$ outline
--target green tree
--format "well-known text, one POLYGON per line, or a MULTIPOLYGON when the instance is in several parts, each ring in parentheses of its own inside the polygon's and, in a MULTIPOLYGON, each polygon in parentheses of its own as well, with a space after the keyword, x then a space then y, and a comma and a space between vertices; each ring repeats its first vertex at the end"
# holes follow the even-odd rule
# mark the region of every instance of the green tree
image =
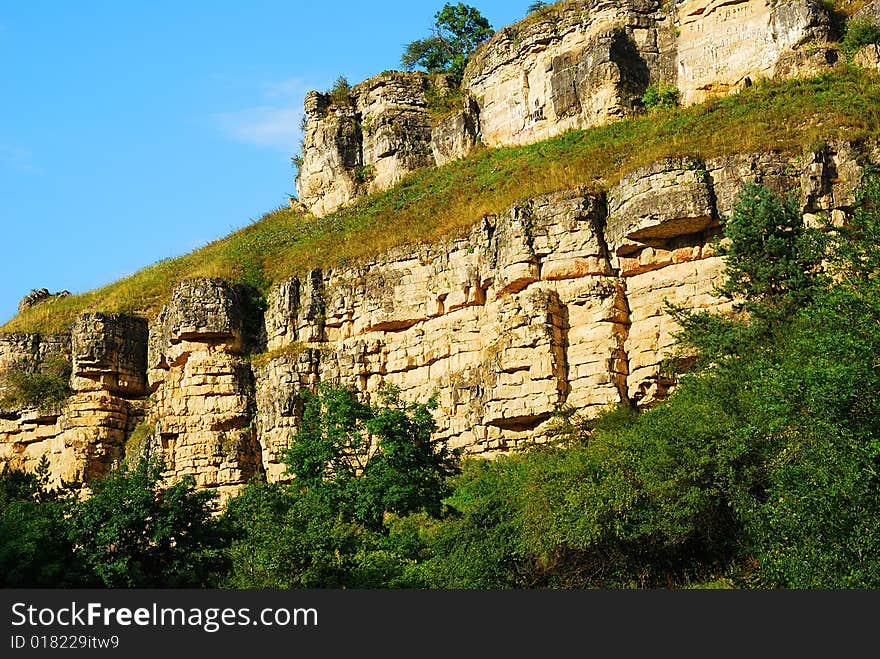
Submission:
POLYGON ((73 547, 66 536, 65 518, 75 500, 74 490, 64 485, 57 488, 49 487, 48 462, 44 455, 35 473, 29 473, 11 469, 7 463, 0 474, 0 587, 22 588, 29 587, 75 587, 84 585, 82 568, 74 555, 73 547))
POLYGON ((796 199, 790 195, 784 199, 768 188, 748 183, 738 197, 732 215, 724 221, 723 230, 729 244, 720 244, 719 253, 727 258, 725 264, 725 282, 720 291, 729 298, 744 297, 743 308, 759 318, 778 320, 787 316, 811 300, 814 293, 823 281, 818 267, 825 253, 822 235, 817 229, 805 228, 796 199))
POLYGON ((457 471, 457 454, 431 438, 436 428, 432 413, 435 403, 404 403, 395 389, 384 390, 377 405, 365 405, 348 389, 320 384, 315 392, 302 393, 302 422, 283 458, 294 481, 289 485, 254 483, 228 505, 226 516, 234 535, 231 552, 234 566, 228 583, 235 587, 382 587, 422 583, 406 573, 420 551, 410 534, 391 530, 409 528, 401 519, 411 515, 435 516, 442 512, 442 498, 449 492, 447 477, 457 471))
POLYGON ((280 589, 299 588, 336 588, 353 586, 350 576, 354 569, 354 558, 369 540, 368 535, 351 522, 324 497, 312 490, 262 482, 255 482, 247 486, 241 495, 231 500, 224 515, 224 520, 232 532, 230 555, 232 564, 225 583, 228 587, 245 589, 260 588, 280 589))
POLYGON ((330 90, 326 93, 330 98, 331 102, 336 105, 352 105, 352 89, 350 84, 346 77, 339 75, 330 90))
POLYGON ((321 384, 315 393, 305 391, 301 395, 303 410, 301 423, 282 459, 300 487, 332 493, 334 497, 345 496, 350 483, 364 469, 368 448, 368 440, 365 422, 372 417, 373 413, 369 406, 359 401, 352 391, 342 388, 332 387, 321 384))
POLYGON ((367 462, 358 483, 356 511, 358 518, 372 528, 379 529, 387 514, 404 515, 417 512, 425 512, 435 517, 441 514, 443 497, 450 493, 446 478, 458 472, 458 452, 450 451, 445 442, 435 442, 432 437, 438 428, 431 412, 437 405, 435 398, 424 404, 403 402, 396 388, 386 388, 380 395, 380 403, 366 424, 369 433, 377 439, 378 449, 367 462))
POLYGON ((698 349, 709 363, 723 356, 747 351, 757 343, 766 343, 769 335, 788 318, 811 301, 815 293, 827 283, 820 266, 825 254, 826 236, 817 229, 805 227, 796 201, 792 195, 783 198, 768 188, 751 183, 746 185, 737 197, 731 216, 723 220, 724 241, 716 243, 717 252, 725 258, 725 281, 718 292, 727 298, 737 301, 738 309, 746 313, 737 319, 730 319, 705 312, 696 312, 671 305, 666 307, 681 326, 680 344, 698 349))
POLYGON ((461 80, 468 58, 480 44, 489 39, 495 33, 488 21, 476 8, 460 3, 454 5, 446 3, 436 14, 431 36, 411 42, 407 46, 401 58, 401 65, 407 69, 422 68, 430 73, 448 73, 457 83, 461 80))
POLYGON ((833 283, 815 292, 812 302, 791 319, 784 339, 775 345, 775 364, 760 375, 764 383, 762 406, 768 410, 768 429, 775 438, 775 450, 764 478, 766 493, 743 512, 756 566, 751 575, 757 586, 815 588, 876 588, 880 582, 880 480, 877 475, 880 457, 880 373, 876 356, 880 353, 880 253, 880 178, 875 170, 868 170, 858 191, 856 212, 847 226, 833 232, 828 257, 833 283))
POLYGON ((536 0, 529 5, 527 9, 527 14, 535 13, 550 5, 543 0, 536 0))
POLYGON ((829 250, 830 264, 834 277, 849 291, 867 296, 875 294, 876 274, 880 271, 880 169, 869 166, 856 193, 856 207, 852 219, 845 226, 834 228, 833 239, 829 250))
POLYGON ((168 487, 162 485, 163 464, 158 460, 144 457, 132 468, 117 468, 106 477, 91 483, 92 495, 74 506, 67 522, 68 537, 75 548, 75 554, 99 585, 115 588, 146 587, 203 587, 212 585, 218 572, 224 568, 223 546, 225 541, 218 522, 212 516, 213 493, 196 490, 192 478, 185 478, 168 487))
POLYGON ((743 584, 762 587, 825 588, 877 587, 880 582, 880 545, 877 541, 880 506, 877 466, 880 461, 880 384, 876 356, 880 350, 880 249, 880 183, 875 172, 867 171, 858 194, 858 207, 848 227, 830 231, 825 266, 832 277, 816 275, 820 242, 799 226, 794 208, 782 214, 778 204, 753 195, 751 206, 759 216, 769 207, 778 224, 770 222, 763 232, 755 232, 756 223, 744 223, 746 228, 732 233, 731 251, 740 261, 729 265, 728 290, 742 292, 754 316, 772 330, 749 334, 748 350, 740 349, 735 358, 716 368, 711 378, 726 380, 733 399, 745 400, 736 429, 728 433, 731 447, 737 442, 753 456, 749 472, 728 470, 740 474, 740 486, 727 499, 741 529, 737 539, 742 548, 739 578, 743 584))
POLYGON ((352 518, 378 531, 386 514, 405 514, 422 511, 439 515, 441 498, 447 494, 445 478, 456 471, 457 454, 448 450, 445 443, 431 440, 437 426, 430 411, 436 407, 436 402, 404 404, 396 389, 390 388, 381 392, 379 405, 372 407, 359 402, 353 391, 321 385, 315 394, 305 393, 302 423, 283 459, 298 486, 314 491, 338 509, 347 511, 352 518))

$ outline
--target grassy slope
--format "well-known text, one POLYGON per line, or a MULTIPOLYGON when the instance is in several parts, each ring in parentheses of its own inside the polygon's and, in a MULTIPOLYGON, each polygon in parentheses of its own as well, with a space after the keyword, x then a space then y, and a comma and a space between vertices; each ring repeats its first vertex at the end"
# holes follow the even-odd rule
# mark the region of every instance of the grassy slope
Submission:
POLYGON ((168 298, 175 283, 183 278, 207 276, 244 281, 265 290, 269 284, 316 267, 330 267, 363 258, 404 243, 435 240, 466 229, 486 214, 499 213, 517 201, 535 195, 582 186, 597 188, 613 185, 624 173, 667 156, 688 155, 705 158, 749 151, 772 150, 793 153, 826 140, 875 138, 880 132, 880 75, 847 68, 835 74, 812 79, 760 83, 741 94, 686 109, 644 116, 589 130, 573 132, 535 145, 494 150, 481 149, 466 160, 416 173, 391 190, 365 199, 322 220, 284 209, 273 211, 248 227, 185 256, 161 261, 123 280, 94 291, 34 307, 0 327, 0 332, 61 332, 69 326, 80 312, 97 311, 155 314, 168 298))

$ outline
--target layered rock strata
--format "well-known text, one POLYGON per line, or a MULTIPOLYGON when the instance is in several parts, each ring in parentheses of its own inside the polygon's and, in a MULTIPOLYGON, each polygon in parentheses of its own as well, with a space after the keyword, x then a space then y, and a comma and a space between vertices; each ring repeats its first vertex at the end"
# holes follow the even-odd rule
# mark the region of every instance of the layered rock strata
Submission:
POLYGON ((190 474, 200 486, 230 496, 257 474, 271 481, 286 479, 282 457, 301 419, 300 393, 322 381, 352 387, 367 401, 375 401, 383 386, 398 386, 405 400, 422 401, 437 395, 438 438, 474 454, 492 455, 546 439, 555 409, 568 404, 590 417, 612 404, 648 405, 668 394, 671 384, 660 367, 673 345, 676 326, 665 307, 667 301, 689 308, 725 311, 730 304, 713 293, 723 274, 723 262, 711 247, 722 216, 729 213, 744 183, 754 181, 783 192, 799 188, 805 222, 827 216, 841 223, 852 207, 861 169, 856 150, 843 143, 794 158, 774 153, 745 154, 706 161, 688 158, 666 160, 632 172, 605 193, 571 190, 524 201, 500 215, 482 218, 467 234, 435 244, 402 247, 359 265, 313 272, 278 284, 270 291, 262 317, 252 317, 241 290, 218 279, 183 280, 154 321, 109 314, 82 315, 68 337, 0 336, 0 394, 9 370, 35 370, 49 358, 71 359, 73 395, 61 406, 5 410, 0 415, 0 460, 31 470, 45 454, 57 479, 95 478, 127 456, 144 450, 164 458, 170 479, 190 474), (246 331, 257 320, 263 332, 246 331))
POLYGON ((483 143, 492 147, 535 142, 574 129, 598 125, 631 113, 649 84, 661 78, 672 82, 674 58, 673 13, 660 9, 660 3, 628 0, 624 2, 599 1, 563 3, 538 13, 526 20, 501 30, 470 59, 463 86, 479 102, 483 143))
POLYGON ((86 314, 77 321, 71 336, 49 337, 17 335, 0 339, 0 361, 8 369, 38 370, 41 364, 51 358, 67 358, 72 362, 71 388, 73 393, 63 404, 46 404, 30 409, 5 410, 0 418, 0 459, 15 467, 32 470, 44 456, 49 459, 54 479, 68 481, 88 480, 103 475, 124 456, 125 441, 143 417, 147 403, 142 399, 146 391, 145 371, 147 322, 143 319, 107 314, 86 314))
MULTIPOLYGON (((306 96, 302 158, 296 181, 299 200, 319 216, 329 213, 360 195, 389 188, 410 172, 435 164, 432 146, 433 118, 429 107, 433 99, 439 99, 452 93, 443 76, 430 76, 419 72, 405 73, 387 72, 357 85, 346 94, 324 94, 313 92, 306 96)), ((438 147, 442 152, 455 153, 464 137, 455 136, 446 140, 439 138, 438 147)))
POLYGON ((700 102, 710 95, 734 91, 758 79, 782 72, 792 76, 803 72, 789 62, 786 69, 780 71, 779 63, 797 46, 807 43, 823 43, 829 38, 830 20, 821 3, 811 0, 684 0, 676 4, 678 36, 676 42, 677 82, 684 104, 700 102))
POLYGON ((150 329, 148 375, 153 401, 149 411, 148 421, 153 449, 161 455, 174 476, 191 475, 200 487, 216 489, 224 496, 231 494, 263 470, 254 421, 253 382, 249 359, 245 356, 244 309, 239 292, 221 280, 184 280, 175 289, 169 304, 164 307, 150 329))
POLYGON ((599 125, 639 112, 647 86, 661 82, 678 87, 685 105, 743 89, 762 77, 814 75, 834 66, 841 57, 827 42, 831 23, 826 9, 816 0, 676 0, 584 0, 554 4, 499 32, 471 57, 462 85, 464 97, 459 110, 439 119, 432 109, 451 93, 445 80, 416 73, 386 72, 355 87, 348 102, 333 103, 330 96, 313 92, 305 100, 305 135, 297 187, 299 201, 316 215, 324 215, 368 193, 386 189, 414 170, 466 157, 478 142, 493 147, 532 143, 570 131, 599 125))

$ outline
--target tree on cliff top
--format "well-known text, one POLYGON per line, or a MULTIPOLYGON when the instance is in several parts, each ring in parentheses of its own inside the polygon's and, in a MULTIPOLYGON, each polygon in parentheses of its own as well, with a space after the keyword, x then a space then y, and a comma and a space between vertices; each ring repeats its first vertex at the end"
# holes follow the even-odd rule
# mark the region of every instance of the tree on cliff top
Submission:
POLYGON ((489 39, 495 32, 488 21, 476 8, 460 3, 453 5, 447 3, 436 15, 431 37, 413 41, 407 45, 401 60, 402 65, 409 70, 420 67, 431 73, 448 73, 457 81, 461 80, 468 58, 480 44, 489 39))

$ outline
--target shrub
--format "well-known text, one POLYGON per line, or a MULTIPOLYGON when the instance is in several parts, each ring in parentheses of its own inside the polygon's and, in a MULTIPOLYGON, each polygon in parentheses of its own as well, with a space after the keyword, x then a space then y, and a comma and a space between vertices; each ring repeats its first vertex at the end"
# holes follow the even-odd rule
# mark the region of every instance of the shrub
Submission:
POLYGON ((13 470, 6 463, 0 471, 0 588, 75 587, 84 584, 81 566, 75 557, 73 547, 67 539, 65 527, 68 512, 76 499, 75 493, 64 484, 59 489, 48 487, 48 460, 44 455, 34 473, 13 470))
POLYGON ((646 110, 661 109, 668 109, 678 107, 680 102, 680 92, 677 87, 662 81, 651 85, 647 88, 642 98, 642 101, 646 110))
POLYGON ((218 521, 212 517, 214 493, 195 489, 195 481, 190 476, 167 487, 163 483, 164 463, 143 456, 136 464, 116 469, 105 478, 91 483, 92 496, 75 505, 65 523, 68 537, 74 548, 76 557, 91 574, 96 583, 110 588, 153 587, 210 587, 217 572, 224 570, 223 546, 225 541, 218 521))
POLYGON ((347 576, 352 568, 352 556, 362 548, 365 539, 357 526, 344 520, 327 501, 313 491, 302 491, 279 484, 254 482, 229 503, 224 518, 233 534, 230 552, 231 568, 226 578, 226 586, 234 588, 337 588, 349 585, 347 576))
POLYGON ((861 48, 867 45, 880 43, 880 27, 873 20, 866 18, 857 18, 850 21, 847 25, 845 34, 841 44, 841 51, 845 54, 848 59, 852 59, 853 55, 861 48))
POLYGON ((417 569, 428 587, 448 589, 510 589, 529 585, 529 575, 532 571, 528 566, 527 556, 522 546, 521 516, 519 512, 525 480, 528 474, 522 457, 506 457, 493 461, 476 459, 465 461, 463 473, 452 480, 454 491, 446 501, 454 512, 448 519, 422 530, 429 556, 417 569))
POLYGON ((355 173, 355 180, 359 183, 367 183, 373 180, 376 176, 375 166, 371 164, 370 165, 366 165, 357 169, 355 173))
POLYGON ((332 87, 327 93, 329 96, 332 104, 337 105, 350 105, 354 102, 351 93, 352 89, 350 84, 345 76, 339 76, 332 87))
POLYGON ((69 382, 72 370, 70 360, 62 356, 47 358, 35 371, 29 371, 23 368, 13 370, 7 373, 6 380, 6 390, 0 402, 0 407, 15 409, 53 406, 61 403, 69 397, 72 393, 69 382))
POLYGON ((426 93, 427 108, 435 120, 440 120, 461 109, 465 96, 464 92, 459 88, 450 89, 436 85, 432 85, 426 93))
MULTIPOLYGON (((465 470, 448 502, 459 513, 426 530, 427 544, 433 554, 421 567, 427 583, 439 587, 676 587, 702 583, 770 588, 876 588, 880 580, 880 491, 876 475, 880 452, 880 376, 875 355, 880 354, 880 259, 876 236, 880 234, 880 181, 867 177, 859 197, 861 208, 826 256, 837 276, 832 282, 814 277, 814 247, 785 201, 763 189, 747 188, 726 228, 731 241, 726 289, 742 296, 752 313, 731 331, 722 319, 702 326, 699 347, 726 343, 744 327, 772 325, 773 331, 752 332, 737 352, 702 373, 685 376, 668 402, 640 415, 621 407, 589 425, 589 442, 569 442, 568 448, 540 448, 512 459, 465 470)), ((570 411, 562 409, 558 421, 559 437, 582 439, 586 433, 570 411)))

